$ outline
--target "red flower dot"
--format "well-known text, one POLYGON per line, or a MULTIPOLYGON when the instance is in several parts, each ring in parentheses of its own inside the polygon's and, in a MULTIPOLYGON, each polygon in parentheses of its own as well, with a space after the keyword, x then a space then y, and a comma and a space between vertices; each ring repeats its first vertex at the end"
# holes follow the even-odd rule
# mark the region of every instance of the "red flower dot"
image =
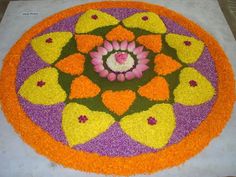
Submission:
POLYGON ((49 38, 44 41, 47 43, 52 43, 53 42, 52 38, 49 38))
POLYGON ((147 16, 143 16, 142 19, 144 21, 148 20, 148 17, 147 16))
POLYGON ((42 81, 38 81, 37 84, 38 87, 42 87, 47 83, 45 82, 41 80, 42 81))
POLYGON ((95 14, 90 17, 95 20, 98 19, 98 16, 95 14))
POLYGON ((184 41, 184 43, 186 46, 190 46, 192 43, 189 41, 184 41))
POLYGON ((89 118, 85 115, 81 115, 78 117, 79 123, 85 123, 88 119, 89 118))
POLYGON ((197 86, 197 82, 195 80, 191 80, 190 79, 189 84, 191 87, 196 87, 197 86))
POLYGON ((155 125, 157 122, 156 118, 152 117, 149 117, 147 120, 148 124, 151 125, 155 125))

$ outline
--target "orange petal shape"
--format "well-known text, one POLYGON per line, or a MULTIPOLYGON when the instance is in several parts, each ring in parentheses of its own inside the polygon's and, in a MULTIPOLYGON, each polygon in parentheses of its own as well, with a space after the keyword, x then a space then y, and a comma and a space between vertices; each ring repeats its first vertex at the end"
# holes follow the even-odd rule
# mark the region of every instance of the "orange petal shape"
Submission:
POLYGON ((77 49, 83 53, 87 53, 94 48, 94 47, 99 46, 103 43, 103 38, 99 36, 86 34, 84 35, 76 35, 75 37, 77 45, 77 49))
POLYGON ((107 90, 109 91, 105 91, 102 95, 102 101, 103 103, 110 111, 115 113, 120 116, 121 115, 125 113, 130 107, 134 101, 136 97, 136 95, 133 91, 129 90, 115 91, 107 90))
POLYGON ((138 93, 142 96, 147 98, 153 101, 161 101, 168 100, 169 98, 169 89, 167 81, 162 77, 156 76, 158 77, 155 77, 149 82, 145 85, 141 87, 138 89, 138 93))
POLYGON ((154 52, 159 53, 161 50, 162 46, 162 42, 161 35, 143 35, 137 38, 137 42, 138 42, 143 45, 147 48, 153 51, 154 52))
POLYGON ((135 36, 134 36, 133 32, 130 31, 126 29, 120 25, 118 26, 113 29, 108 33, 106 34, 106 38, 111 41, 117 40, 118 41, 126 41, 124 40, 130 41, 134 40, 135 36))
POLYGON ((155 65, 155 69, 154 67, 155 72, 156 72, 160 75, 166 75, 171 73, 179 69, 182 65, 169 56, 162 54, 156 56, 154 61, 155 65))
POLYGON ((100 88, 87 77, 82 75, 81 76, 73 80, 71 86, 71 92, 69 97, 70 99, 79 98, 89 98, 94 97, 100 92, 100 88))
POLYGON ((77 53, 78 54, 74 54, 67 57, 63 59, 56 63, 55 67, 57 68, 63 72, 73 75, 79 75, 83 72, 84 68, 85 57, 81 54, 77 53))

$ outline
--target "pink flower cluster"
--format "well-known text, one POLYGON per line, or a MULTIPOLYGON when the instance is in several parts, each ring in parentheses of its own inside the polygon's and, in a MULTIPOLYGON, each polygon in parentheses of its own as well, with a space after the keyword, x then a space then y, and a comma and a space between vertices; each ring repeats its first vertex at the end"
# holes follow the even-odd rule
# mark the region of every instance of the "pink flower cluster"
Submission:
POLYGON ((126 80, 131 80, 135 78, 140 78, 143 76, 143 72, 150 68, 146 65, 149 61, 148 56, 149 52, 148 51, 144 51, 144 47, 142 46, 136 46, 135 42, 133 41, 129 43, 130 42, 124 41, 120 42, 120 43, 116 41, 108 42, 110 41, 105 41, 103 46, 99 46, 96 51, 90 52, 90 55, 92 59, 91 62, 94 66, 94 71, 98 73, 100 77, 106 78, 110 81, 114 81, 116 80, 122 82, 126 80), (106 65, 103 64, 106 62, 106 65), (134 56, 136 57, 132 57, 132 55, 134 56))

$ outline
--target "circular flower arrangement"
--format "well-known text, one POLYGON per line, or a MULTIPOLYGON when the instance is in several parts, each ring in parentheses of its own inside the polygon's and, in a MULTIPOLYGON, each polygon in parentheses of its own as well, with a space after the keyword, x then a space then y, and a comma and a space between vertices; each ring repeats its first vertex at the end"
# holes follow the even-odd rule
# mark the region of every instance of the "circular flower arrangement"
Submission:
POLYGON ((93 59, 91 61, 94 66, 94 70, 99 73, 100 77, 104 77, 108 79, 109 81, 113 81, 117 80, 121 82, 123 82, 126 80, 131 80, 135 78, 141 78, 143 74, 143 72, 149 68, 146 64, 150 61, 147 57, 149 53, 148 51, 143 51, 144 46, 135 47, 135 42, 128 43, 126 40, 121 42, 120 45, 116 40, 111 43, 109 41, 105 41, 104 46, 105 47, 98 47, 97 52, 91 52, 90 55, 93 59), (105 60, 105 63, 103 63, 104 61, 105 60), (134 58, 132 56, 133 54, 134 58))
POLYGON ((201 150, 214 137, 221 131, 230 115, 233 104, 234 84, 232 71, 222 50, 212 37, 196 25, 179 15, 162 7, 152 5, 144 3, 128 2, 104 2, 79 6, 62 12, 40 23, 27 32, 12 49, 6 58, 2 73, 1 82, 3 86, 1 90, 2 105, 6 116, 27 143, 34 147, 38 152, 63 165, 86 171, 108 174, 127 175, 157 171, 183 162, 201 150))

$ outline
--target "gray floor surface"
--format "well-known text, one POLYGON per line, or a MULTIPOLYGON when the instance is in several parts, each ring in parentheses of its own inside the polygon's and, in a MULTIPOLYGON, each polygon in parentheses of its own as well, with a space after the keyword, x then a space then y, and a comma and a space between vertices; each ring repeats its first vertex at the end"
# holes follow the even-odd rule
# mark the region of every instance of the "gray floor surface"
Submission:
MULTIPOLYGON (((0 177, 76 177, 81 176, 93 177, 104 176, 90 173, 85 173, 60 166, 51 162, 46 158, 38 154, 30 147, 22 141, 7 122, 2 113, 0 113, 0 177)), ((149 176, 162 177, 209 177, 232 176, 236 175, 236 113, 235 109, 231 119, 220 136, 212 141, 201 153, 180 166, 165 170, 149 176)), ((50 15, 63 9, 90 1, 84 1, 72 0, 68 1, 54 0, 49 0, 45 1, 19 1, 10 3, 0 25, 0 59, 2 60, 10 48, 25 31, 33 25, 50 15)), ((219 7, 217 0, 190 0, 186 1, 180 0, 148 0, 150 2, 162 5, 181 13, 185 16, 197 23, 205 29, 216 38, 224 49, 229 58, 234 70, 236 70, 236 43, 228 25, 219 7)), ((136 175, 140 177, 145 175, 136 175)))

